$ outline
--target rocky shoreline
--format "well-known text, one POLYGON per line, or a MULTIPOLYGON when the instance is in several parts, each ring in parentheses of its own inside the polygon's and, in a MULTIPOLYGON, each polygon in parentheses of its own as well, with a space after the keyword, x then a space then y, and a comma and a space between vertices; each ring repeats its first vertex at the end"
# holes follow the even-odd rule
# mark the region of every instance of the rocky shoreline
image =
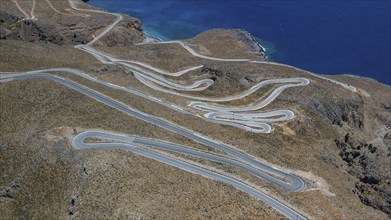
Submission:
MULTIPOLYGON (((263 57, 263 58, 266 62, 268 60, 266 52, 267 52, 266 48, 261 45, 251 33, 243 29, 232 29, 244 35, 239 40, 244 43, 247 47, 249 51, 253 52, 263 57)), ((165 41, 157 37, 155 37, 144 31, 143 32, 145 38, 143 42, 143 43, 158 42, 165 41)))
MULTIPOLYGON (((254 52, 258 53, 267 61, 268 59, 266 53, 267 52, 266 48, 261 45, 251 33, 243 29, 239 29, 237 30, 245 34, 252 42, 256 44, 258 48, 254 52)), ((245 41, 244 43, 246 43, 245 41)))

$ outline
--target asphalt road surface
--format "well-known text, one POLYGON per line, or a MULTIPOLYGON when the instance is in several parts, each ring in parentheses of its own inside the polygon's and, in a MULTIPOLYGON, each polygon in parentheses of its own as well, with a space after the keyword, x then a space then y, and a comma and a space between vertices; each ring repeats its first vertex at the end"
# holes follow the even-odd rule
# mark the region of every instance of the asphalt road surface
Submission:
MULTIPOLYGON (((252 173, 257 176, 292 191, 299 191, 306 187, 303 180, 293 175, 274 168, 257 160, 253 157, 231 147, 222 144, 201 135, 185 129, 149 115, 130 108, 106 96, 66 79, 59 77, 42 73, 31 73, 29 74, 16 74, 16 76, 2 75, 0 83, 4 83, 14 80, 21 80, 37 78, 46 79, 54 81, 77 91, 89 97, 127 114, 142 120, 156 125, 184 136, 204 145, 224 152, 236 158, 235 160, 194 150, 181 146, 139 138, 136 143, 134 138, 128 139, 128 142, 133 139, 133 143, 142 144, 155 147, 165 147, 169 150, 180 153, 201 157, 206 159, 218 161, 241 168, 252 173), (280 179, 273 176, 281 177, 280 179)), ((226 176, 177 160, 174 158, 168 159, 169 157, 155 153, 149 153, 152 151, 136 150, 131 152, 143 152, 145 156, 188 171, 199 174, 203 176, 230 184, 243 191, 249 193, 259 199, 266 202, 288 217, 303 218, 300 214, 272 198, 260 192, 252 187, 226 176)), ((105 136, 112 141, 119 141, 123 143, 124 139, 117 139, 112 135, 107 133, 109 137, 105 136)), ((107 143, 106 147, 122 147, 117 143, 107 143)), ((74 139, 75 146, 80 148, 84 146, 77 142, 78 139, 74 139)), ((93 146, 100 147, 100 143, 94 143, 93 146)))
MULTIPOLYGON (((69 72, 116 89, 120 89, 142 97, 183 113, 195 114, 158 98, 140 92, 131 88, 127 88, 94 78, 78 70, 67 68, 52 69, 15 73, 0 73, 0 84, 15 80, 22 80, 36 78, 51 80, 66 86, 102 103, 139 119, 156 125, 181 135, 204 145, 224 152, 233 157, 234 159, 200 151, 184 146, 138 137, 127 136, 95 131, 84 132, 73 138, 73 145, 77 148, 82 149, 99 147, 100 148, 109 148, 114 147, 123 149, 202 176, 229 184, 267 203, 286 216, 292 219, 306 219, 302 215, 273 198, 244 183, 219 173, 187 163, 176 158, 160 154, 151 149, 161 149, 227 164, 243 169, 258 177, 292 191, 299 191, 305 188, 305 182, 298 177, 270 166, 243 152, 171 123, 128 107, 116 101, 93 90, 66 79, 45 73, 54 72, 69 72), (106 143, 85 143, 84 140, 89 137, 94 137, 106 139, 106 143)), ((122 65, 132 70, 136 78, 143 84, 159 91, 198 100, 190 103, 189 107, 206 112, 204 119, 211 122, 229 125, 257 133, 268 133, 273 129, 266 123, 284 121, 294 118, 294 114, 291 110, 285 109, 266 112, 248 112, 258 110, 268 105, 284 90, 291 87, 308 85, 309 80, 305 78, 272 79, 264 81, 237 95, 218 98, 209 98, 186 95, 175 91, 201 91, 214 84, 213 80, 206 79, 195 82, 189 85, 182 85, 169 80, 159 75, 180 76, 203 67, 197 66, 173 73, 168 72, 139 61, 122 60, 101 52, 91 47, 97 41, 111 31, 124 18, 119 14, 90 9, 80 9, 72 0, 68 0, 69 5, 75 10, 83 12, 109 14, 115 16, 115 21, 106 27, 102 32, 86 45, 78 45, 74 47, 88 53, 104 64, 122 65), (276 83, 285 83, 278 87, 263 101, 253 106, 242 106, 237 107, 212 104, 204 102, 224 102, 242 98, 251 94, 266 85, 276 83)), ((297 69, 288 65, 264 61, 253 61, 249 59, 230 59, 210 57, 198 53, 185 43, 180 41, 158 42, 159 43, 177 43, 194 56, 204 59, 225 62, 248 62, 256 64, 276 65, 297 69)), ((356 88, 350 85, 346 84, 307 72, 311 75, 338 85, 355 92, 356 88)), ((35 0, 30 15, 21 9, 16 0, 14 2, 18 9, 29 19, 36 19, 34 15, 35 0)))
POLYGON ((78 134, 74 139, 72 143, 74 147, 79 149, 100 148, 118 148, 146 157, 178 168, 211 179, 223 182, 251 195, 260 200, 265 202, 273 207, 282 214, 292 219, 307 219, 294 210, 275 199, 248 185, 231 177, 197 166, 175 158, 152 151, 147 148, 140 147, 140 145, 154 148, 161 149, 211 160, 236 166, 247 167, 247 170, 256 172, 259 171, 246 165, 238 161, 212 154, 202 152, 186 147, 164 142, 133 136, 127 136, 96 131, 89 131, 78 134), (86 138, 97 138, 109 141, 107 142, 85 143, 86 138))

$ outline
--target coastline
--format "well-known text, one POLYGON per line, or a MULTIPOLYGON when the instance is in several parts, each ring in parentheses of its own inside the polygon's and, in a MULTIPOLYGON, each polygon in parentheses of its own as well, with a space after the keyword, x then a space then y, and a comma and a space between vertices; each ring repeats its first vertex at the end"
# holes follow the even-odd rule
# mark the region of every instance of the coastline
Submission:
POLYGON ((248 31, 244 29, 236 29, 239 31, 243 33, 248 36, 251 40, 253 42, 260 48, 260 51, 259 52, 261 55, 265 60, 265 61, 269 61, 268 59, 267 52, 266 48, 260 44, 260 42, 248 31))
POLYGON ((153 36, 148 33, 147 32, 143 30, 142 33, 143 33, 145 38, 142 43, 149 43, 158 42, 162 42, 165 41, 161 39, 153 36))
MULTIPOLYGON (((143 27, 142 33, 148 38, 153 39, 154 42, 163 42, 168 40, 165 40, 157 36, 155 36, 148 31, 143 27)), ((154 30, 154 32, 155 32, 161 35, 161 34, 154 30)), ((140 21, 142 20, 138 18, 140 21)), ((143 26, 142 24, 141 22, 141 26, 143 26)))
MULTIPOLYGON (((255 44, 258 48, 254 51, 253 52, 257 53, 264 58, 265 61, 269 61, 267 54, 267 49, 263 46, 261 44, 250 32, 244 29, 230 29, 232 30, 236 30, 244 34, 249 40, 255 44)), ((155 36, 147 31, 143 29, 142 33, 144 34, 145 38, 145 39, 142 43, 161 42, 171 41, 172 39, 165 40, 157 36, 155 36)), ((243 43, 247 44, 249 43, 247 43, 243 41, 243 43)), ((154 30, 154 32, 158 33, 158 32, 154 30)))
MULTIPOLYGON (((171 32, 178 31, 183 31, 190 34, 183 38, 189 38, 202 30, 221 27, 230 29, 239 28, 250 31, 266 51, 265 57, 276 62, 285 63, 307 69, 313 72, 335 75, 346 73, 352 73, 356 75, 374 78, 383 83, 391 85, 390 70, 389 60, 390 52, 384 48, 390 48, 389 39, 384 43, 384 36, 389 36, 384 31, 389 29, 379 27, 382 23, 376 22, 376 8, 369 10, 372 16, 369 20, 360 16, 360 12, 367 12, 365 5, 374 6, 378 4, 367 3, 358 5, 358 11, 348 11, 347 20, 338 21, 342 15, 336 11, 344 8, 349 9, 349 4, 343 2, 336 4, 342 8, 335 7, 330 3, 325 3, 328 7, 319 8, 336 16, 328 16, 322 19, 322 15, 299 5, 308 3, 289 4, 284 7, 291 7, 299 12, 308 13, 319 20, 306 19, 300 16, 290 18, 272 12, 281 10, 277 3, 268 2, 260 4, 267 9, 264 13, 257 14, 256 6, 242 6, 248 10, 248 14, 242 14, 243 18, 229 20, 222 18, 223 14, 220 10, 214 12, 209 3, 205 2, 205 9, 197 6, 197 10, 205 14, 205 19, 200 19, 196 14, 190 13, 186 16, 185 10, 178 10, 190 4, 175 1, 179 4, 165 10, 160 10, 163 6, 151 4, 139 4, 140 11, 136 11, 139 18, 147 18, 153 22, 144 22, 148 36, 165 40, 179 39, 171 32), (340 38, 333 34, 329 34, 326 30, 315 24, 316 20, 330 28, 338 28, 340 38), (374 25, 379 34, 370 35, 374 32, 365 26, 361 27, 359 21, 374 25), (160 36, 153 31, 165 32, 169 39, 160 36), (175 23, 176 17, 183 17, 184 23, 175 23), (264 21, 261 26, 255 21, 264 21), (343 25, 350 21, 352 26, 343 25), (344 51, 354 51, 350 55, 344 51), (206 18, 212 18, 213 24, 206 18), (374 53, 377 49, 381 53, 374 53), (146 26, 151 25, 151 30, 146 26), (372 36, 367 38, 362 36, 372 36), (312 32, 311 27, 315 28, 312 32), (249 19, 253 17, 258 19, 249 19), (261 39, 259 42, 258 35, 261 39)), ((114 8, 119 12, 132 15, 131 7, 127 8, 125 1, 114 8)), ((89 0, 89 4, 103 6, 107 5, 104 0, 89 0)), ((244 8, 238 8, 231 13, 238 13, 244 8)), ((229 10, 228 3, 220 7, 229 10)), ((313 7, 318 8, 319 4, 309 3, 313 7)))

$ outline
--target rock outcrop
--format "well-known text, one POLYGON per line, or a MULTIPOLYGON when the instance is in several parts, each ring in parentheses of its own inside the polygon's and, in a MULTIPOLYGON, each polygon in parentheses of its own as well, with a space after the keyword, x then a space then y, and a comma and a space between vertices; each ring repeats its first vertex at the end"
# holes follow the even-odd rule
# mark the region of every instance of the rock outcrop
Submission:
POLYGON ((354 135, 348 133, 343 140, 335 140, 336 145, 339 150, 339 155, 346 164, 345 169, 350 175, 356 178, 355 190, 352 191, 357 194, 362 202, 365 204, 381 210, 391 215, 391 204, 390 177, 389 166, 384 166, 384 162, 389 164, 390 151, 389 144, 388 149, 384 143, 377 145, 369 143, 359 142, 358 143, 354 135))

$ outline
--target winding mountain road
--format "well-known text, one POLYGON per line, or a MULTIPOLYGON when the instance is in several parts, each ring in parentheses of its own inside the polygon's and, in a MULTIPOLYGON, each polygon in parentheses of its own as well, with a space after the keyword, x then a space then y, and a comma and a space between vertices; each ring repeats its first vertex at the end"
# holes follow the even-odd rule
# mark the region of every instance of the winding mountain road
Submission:
MULTIPOLYGON (((247 171, 258 177, 292 191, 299 191, 305 188, 305 183, 301 178, 272 167, 241 151, 169 122, 131 108, 98 92, 67 79, 49 74, 51 72, 67 72, 75 74, 95 82, 103 84, 112 88, 123 90, 142 97, 183 113, 195 114, 165 101, 133 89, 120 86, 94 78, 78 70, 67 68, 52 69, 13 73, 0 73, 0 84, 15 80, 23 80, 37 78, 51 80, 81 93, 106 105, 144 121, 158 126, 181 135, 201 144, 226 153, 234 159, 200 151, 187 147, 140 137, 112 134, 107 132, 91 131, 84 132, 76 136, 72 142, 73 146, 79 149, 98 148, 120 148, 202 176, 229 184, 269 204, 279 212, 292 219, 305 219, 305 217, 286 205, 250 186, 233 178, 154 151, 151 149, 161 149, 231 165, 247 171), (84 142, 88 137, 103 138, 108 142, 88 143, 84 142)), ((268 133, 272 129, 266 122, 275 122, 288 120, 294 117, 294 113, 290 110, 277 110, 266 112, 247 112, 258 110, 268 105, 282 92, 288 88, 308 85, 309 80, 305 78, 271 79, 259 83, 242 93, 228 97, 214 98, 199 97, 182 94, 171 90, 188 91, 201 91, 213 84, 213 80, 201 80, 189 85, 182 85, 168 80, 158 75, 178 76, 203 67, 197 66, 173 73, 168 72, 138 61, 124 60, 116 58, 94 49, 91 46, 108 33, 123 19, 121 15, 92 9, 82 9, 77 7, 73 0, 67 0, 73 10, 91 13, 103 13, 111 15, 116 18, 114 22, 108 26, 86 45, 78 45, 74 47, 88 53, 104 64, 122 65, 132 70, 136 78, 145 85, 156 90, 197 100, 190 103, 189 107, 202 111, 208 111, 204 116, 205 120, 217 123, 235 126, 250 131, 258 133, 268 133), (200 101, 213 102, 223 102, 235 100, 248 96, 264 86, 277 83, 286 84, 275 88, 267 98, 254 106, 234 107, 208 104, 200 101)), ((287 65, 260 61, 253 61, 249 59, 229 59, 209 57, 198 53, 182 41, 160 42, 159 43, 178 43, 191 54, 199 58, 227 62, 246 62, 285 66, 295 68, 287 65)), ((18 9, 29 19, 34 19, 35 0, 33 0, 33 7, 31 11, 31 17, 18 5, 17 1, 13 0, 18 9)), ((310 74, 337 84, 354 92, 356 91, 354 87, 310 73, 310 74)))
MULTIPOLYGON (((183 85, 172 82, 152 72, 154 71, 168 75, 182 75, 191 71, 201 68, 201 66, 192 67, 175 73, 169 73, 165 71, 138 61, 128 61, 115 58, 107 54, 97 51, 89 46, 79 45, 76 47, 91 54, 103 63, 108 64, 118 64, 126 67, 134 73, 135 78, 148 87, 158 91, 195 100, 199 100, 195 102, 190 102, 188 106, 194 109, 208 112, 203 116, 210 121, 216 123, 233 126, 248 131, 256 133, 270 133, 272 130, 270 126, 264 122, 278 122, 279 120, 269 121, 271 120, 265 120, 261 122, 263 114, 257 114, 257 120, 250 121, 253 114, 248 114, 247 121, 232 119, 232 117, 229 119, 225 117, 209 117, 211 112, 221 112, 221 116, 226 116, 227 112, 231 112, 231 115, 238 114, 234 112, 255 111, 265 107, 269 104, 283 91, 288 88, 308 85, 310 81, 305 78, 281 78, 266 80, 259 83, 247 90, 239 94, 225 97, 213 98, 202 97, 180 93, 169 89, 173 89, 181 91, 201 91, 211 86, 214 82, 213 80, 207 79, 197 81, 190 85, 183 85), (270 84, 286 84, 275 89, 266 100, 253 106, 244 106, 232 108, 221 106, 215 106, 208 104, 198 101, 216 102, 225 102, 243 98, 270 84)), ((285 118, 280 121, 290 120, 285 118)), ((240 113, 244 118, 245 114, 240 113)))
MULTIPOLYGON (((0 83, 9 82, 14 80, 39 79, 47 79, 59 83, 83 94, 102 103, 139 119, 153 124, 181 135, 206 146, 222 151, 239 160, 238 161, 211 154, 189 149, 185 147, 171 144, 167 150, 173 151, 217 161, 236 166, 250 172, 259 177, 292 191, 300 191, 306 186, 303 180, 295 176, 272 167, 257 160, 251 156, 245 153, 223 144, 217 142, 202 135, 180 127, 152 116, 128 107, 114 100, 95 91, 63 78, 43 73, 31 73, 29 74, 1 74, 0 83)), ((241 190, 248 193, 261 200, 267 202, 283 214, 289 217, 294 216, 295 218, 304 219, 304 217, 289 207, 280 203, 276 200, 245 184, 224 175, 209 171, 173 158, 169 161, 162 155, 165 159, 158 156, 148 156, 159 161, 165 160, 168 165, 177 164, 176 167, 189 171, 192 170, 196 173, 212 179, 219 180, 232 185, 241 190)), ((149 144, 149 146, 160 147, 165 146, 162 141, 157 143, 146 139, 138 139, 139 143, 149 144)), ((109 147, 119 147, 118 143, 113 143, 106 145, 109 147)), ((116 141, 115 137, 108 134, 108 139, 116 141)), ((76 144, 75 147, 84 147, 80 144, 76 144)), ((99 147, 99 144, 94 144, 89 147, 95 146, 99 147)))
POLYGON ((30 17, 30 15, 21 7, 17 1, 18 0, 12 0, 17 8, 25 17, 23 20, 26 19, 32 19, 32 17, 30 17))
POLYGON ((247 62, 257 64, 261 64, 279 66, 285 67, 301 71, 303 71, 313 76, 327 81, 333 83, 353 92, 357 92, 357 90, 354 86, 344 83, 325 77, 300 69, 297 68, 290 65, 272 62, 270 61, 256 61, 248 59, 243 59, 221 58, 217 58, 203 55, 197 52, 185 43, 181 41, 175 40, 173 41, 164 41, 154 42, 140 43, 137 45, 150 44, 178 44, 188 51, 191 54, 196 57, 215 61, 230 62, 247 62))
MULTIPOLYGON (((168 150, 180 153, 217 161, 239 167, 248 171, 259 177, 292 191, 301 191, 305 186, 304 181, 297 177, 274 168, 259 161, 249 155, 230 147, 209 139, 201 135, 146 114, 130 108, 97 92, 66 79, 48 74, 45 74, 45 70, 16 73, 1 73, 0 83, 5 83, 14 80, 20 80, 38 78, 51 80, 64 85, 100 102, 132 116, 169 130, 184 136, 205 145, 224 152, 239 160, 235 160, 190 149, 186 147, 169 144, 161 142, 155 142, 147 141, 149 146, 156 147, 164 147, 168 150)), ((243 191, 261 200, 266 202, 283 214, 291 218, 296 218, 303 219, 305 218, 287 206, 249 186, 234 179, 176 159, 143 149, 131 152, 138 152, 142 155, 188 171, 199 174, 203 176, 230 184, 243 191)), ((129 61, 116 60, 116 58, 109 57, 102 53, 94 49, 90 46, 110 31, 122 20, 122 16, 108 12, 118 18, 87 45, 78 45, 76 48, 86 51, 102 62, 107 64, 120 63, 129 67, 129 64, 137 64, 142 67, 131 66, 133 71, 138 69, 137 75, 156 83, 164 83, 173 87, 179 87, 184 86, 165 81, 165 79, 156 75, 146 72, 144 68, 155 71, 164 75, 170 75, 151 66, 129 61)), ((100 81, 92 77, 77 70, 66 68, 50 69, 50 71, 64 71, 79 75, 90 80, 100 81)), ((89 9, 78 9, 72 0, 68 0, 71 7, 75 10, 88 12, 107 13, 89 9)), ((200 66, 172 74, 174 76, 178 76, 202 67, 200 66)), ((111 87, 130 91, 130 89, 109 83, 99 81, 111 87)), ((75 147, 81 148, 86 147, 82 142, 78 142, 77 136, 73 141, 75 147)), ((106 147, 121 147, 120 143, 106 143, 106 147)), ((143 94, 138 94, 156 102, 160 102, 156 98, 143 94)), ((193 89, 202 84, 213 83, 210 81, 205 81, 198 84, 193 84, 193 89)), ((102 143, 94 143, 91 147, 101 147, 102 143)), ((110 140, 115 142, 118 137, 111 135, 110 140)), ((168 104, 172 109, 181 110, 181 109, 168 104)), ((131 149, 127 143, 127 150, 131 149)), ((143 139, 145 144, 147 139, 143 139)), ((138 93, 136 90, 131 92, 138 93)))
POLYGON ((75 147, 79 149, 100 148, 118 148, 143 156, 192 173, 200 175, 204 177, 222 182, 233 186, 238 189, 251 195, 260 200, 265 202, 290 219, 304 220, 306 218, 281 202, 242 182, 222 174, 179 160, 175 158, 158 153, 138 146, 139 145, 144 145, 155 148, 162 149, 208 159, 229 164, 237 164, 245 166, 247 165, 231 159, 219 156, 205 153, 190 149, 186 147, 175 145, 168 143, 137 137, 106 133, 95 131, 88 131, 80 134, 75 137, 72 142, 75 147), (88 138, 97 138, 110 140, 110 142, 103 142, 87 143, 84 141, 88 138))
POLYGON ((285 187, 286 189, 294 191, 301 191, 305 186, 304 181, 297 177, 274 168, 263 163, 257 160, 251 156, 245 153, 223 144, 217 142, 202 135, 178 126, 171 123, 131 108, 119 102, 93 90, 76 83, 70 80, 60 77, 48 74, 41 72, 43 73, 33 73, 25 75, 21 74, 15 76, 5 75, 0 75, 0 83, 8 82, 14 80, 39 79, 47 79, 56 82, 81 93, 104 104, 137 118, 144 121, 148 122, 186 137, 206 146, 222 151, 242 161, 259 169, 288 180, 292 182, 292 187, 285 187))

